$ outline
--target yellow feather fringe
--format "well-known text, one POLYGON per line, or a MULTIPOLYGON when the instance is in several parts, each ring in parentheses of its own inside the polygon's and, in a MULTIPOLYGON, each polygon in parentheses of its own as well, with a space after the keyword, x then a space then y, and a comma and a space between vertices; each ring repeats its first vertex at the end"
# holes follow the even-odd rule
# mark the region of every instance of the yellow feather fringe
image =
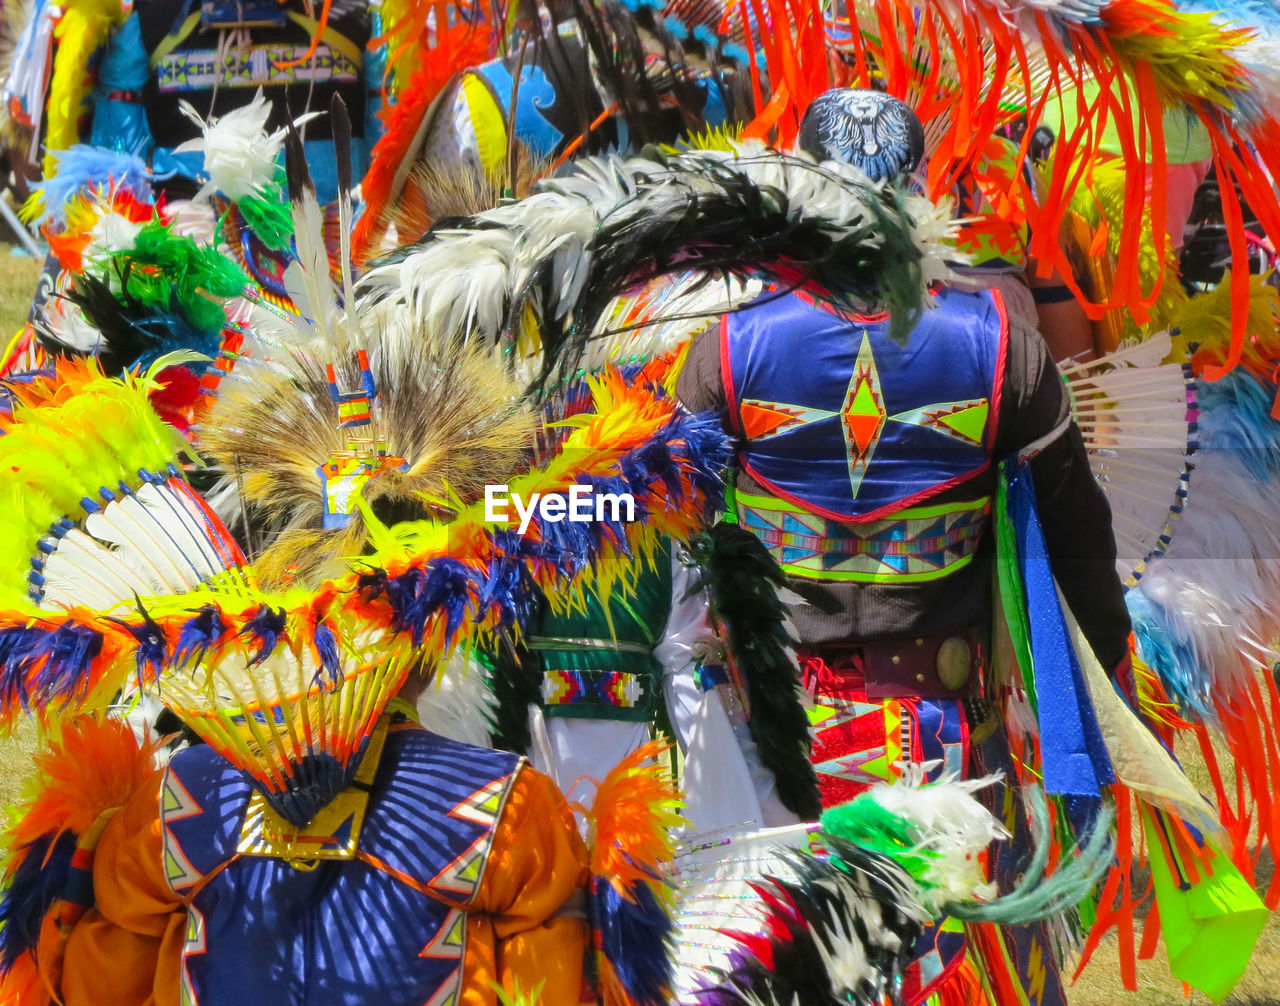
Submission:
POLYGON ((56 170, 56 152, 64 150, 80 141, 80 122, 87 110, 92 83, 89 73, 90 60, 126 17, 122 0, 71 0, 54 30, 57 44, 47 102, 44 175, 49 178, 56 170))

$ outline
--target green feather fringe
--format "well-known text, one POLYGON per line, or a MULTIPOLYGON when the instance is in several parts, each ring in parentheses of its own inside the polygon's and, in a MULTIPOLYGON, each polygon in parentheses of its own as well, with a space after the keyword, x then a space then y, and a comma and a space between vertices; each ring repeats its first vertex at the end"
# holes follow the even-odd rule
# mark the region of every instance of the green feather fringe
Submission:
POLYGON ((271 197, 250 196, 236 203, 237 208, 257 239, 268 249, 278 252, 286 251, 290 248, 294 233, 294 227, 289 202, 284 196, 280 187, 276 185, 271 197))
POLYGON ((936 851, 920 847, 919 837, 909 822, 885 809, 869 796, 865 794, 846 803, 826 810, 821 817, 821 828, 824 835, 830 835, 888 857, 899 863, 918 883, 925 883, 929 868, 940 856, 936 851))
POLYGON ((540 667, 531 663, 531 653, 523 643, 512 644, 500 638, 494 648, 477 654, 484 671, 487 683, 496 700, 489 724, 491 739, 494 747, 523 755, 528 753, 531 743, 528 707, 540 700, 540 667))
POLYGON ((204 332, 217 332, 227 323, 222 301, 240 295, 249 280, 236 263, 212 247, 201 247, 191 237, 175 235, 170 226, 159 220, 151 220, 140 229, 131 249, 112 253, 110 257, 120 279, 125 297, 159 313, 177 309, 192 326, 204 332))

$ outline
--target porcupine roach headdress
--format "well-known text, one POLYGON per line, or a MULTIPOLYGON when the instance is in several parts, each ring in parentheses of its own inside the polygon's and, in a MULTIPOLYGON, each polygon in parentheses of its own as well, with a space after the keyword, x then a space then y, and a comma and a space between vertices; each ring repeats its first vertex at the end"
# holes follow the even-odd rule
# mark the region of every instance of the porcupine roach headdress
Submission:
MULTIPOLYGON (((324 247, 318 236, 319 210, 298 143, 289 139, 287 164, 301 264, 292 265, 283 277, 291 299, 303 314, 272 310, 265 298, 255 317, 248 350, 237 371, 220 384, 218 403, 200 438, 203 450, 223 469, 225 487, 239 499, 249 525, 272 536, 270 545, 254 558, 261 585, 316 584, 327 574, 341 573, 343 558, 361 555, 370 536, 370 526, 428 516, 430 500, 465 505, 478 499, 486 484, 502 482, 519 467, 532 435, 531 418, 517 405, 518 387, 490 350, 425 339, 381 308, 358 311, 350 286, 341 309, 326 278, 313 283, 311 270, 325 269, 324 247)), ((334 102, 333 127, 346 184, 347 117, 341 102, 334 102)), ((343 200, 344 234, 351 206, 343 200)))

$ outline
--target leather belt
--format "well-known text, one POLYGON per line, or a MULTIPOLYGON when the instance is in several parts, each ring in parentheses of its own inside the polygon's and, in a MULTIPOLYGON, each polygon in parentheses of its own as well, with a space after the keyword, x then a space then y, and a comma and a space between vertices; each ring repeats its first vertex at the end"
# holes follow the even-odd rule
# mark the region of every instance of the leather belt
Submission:
POLYGON ((824 662, 831 680, 819 684, 840 689, 862 687, 867 698, 889 698, 964 699, 979 693, 986 649, 985 634, 972 627, 918 637, 869 641, 853 644, 824 646, 808 655, 824 662))

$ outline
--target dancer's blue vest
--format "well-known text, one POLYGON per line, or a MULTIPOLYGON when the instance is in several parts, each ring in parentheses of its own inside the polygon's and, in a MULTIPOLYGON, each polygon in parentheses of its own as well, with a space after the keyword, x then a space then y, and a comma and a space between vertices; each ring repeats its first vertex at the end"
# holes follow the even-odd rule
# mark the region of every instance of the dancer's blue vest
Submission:
POLYGON ((239 854, 251 788, 244 775, 206 746, 182 750, 169 765, 162 794, 166 873, 174 892, 190 898, 181 980, 183 1005, 353 1006, 376 1001, 381 1006, 411 1006, 455 1000, 461 980, 466 915, 456 906, 467 904, 480 886, 495 824, 520 760, 512 755, 456 743, 414 727, 391 727, 359 833, 356 859, 290 864, 276 857, 239 854))
POLYGON ((882 519, 976 477, 989 468, 1008 337, 1007 319, 997 294, 943 290, 921 318, 904 347, 890 339, 888 317, 842 316, 802 294, 765 294, 755 304, 724 317, 721 333, 721 360, 730 417, 744 441, 737 458, 743 469, 772 493, 809 512, 838 521, 860 523, 882 519))

